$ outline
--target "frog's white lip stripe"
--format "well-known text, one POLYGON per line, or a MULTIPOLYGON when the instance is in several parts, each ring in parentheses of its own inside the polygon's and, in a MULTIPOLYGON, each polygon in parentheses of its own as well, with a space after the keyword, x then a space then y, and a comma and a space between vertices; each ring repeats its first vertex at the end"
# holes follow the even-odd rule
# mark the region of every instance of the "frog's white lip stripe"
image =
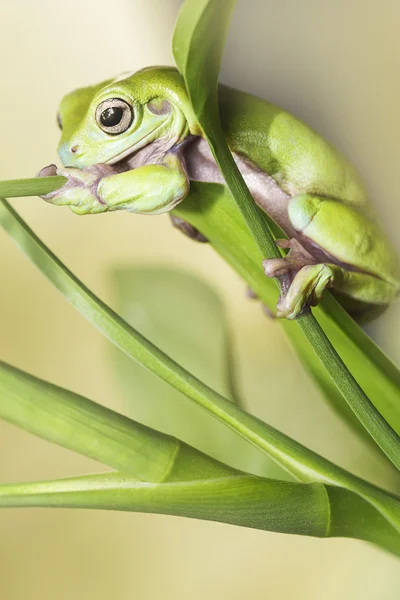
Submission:
POLYGON ((105 164, 114 164, 119 162, 125 158, 133 155, 139 150, 146 146, 146 140, 150 137, 155 133, 162 127, 164 123, 162 124, 142 138, 133 146, 129 148, 123 152, 112 158, 106 161, 105 160, 105 164))
POLYGON ((114 157, 106 161, 105 164, 114 164, 120 161, 129 156, 133 155, 138 149, 134 147, 131 147, 114 157))

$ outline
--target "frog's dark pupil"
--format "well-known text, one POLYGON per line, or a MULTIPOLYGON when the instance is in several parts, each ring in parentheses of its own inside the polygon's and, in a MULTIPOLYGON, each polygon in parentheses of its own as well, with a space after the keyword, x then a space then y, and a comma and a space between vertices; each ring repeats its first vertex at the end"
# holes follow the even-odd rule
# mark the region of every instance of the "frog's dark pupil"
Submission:
POLYGON ((109 107, 102 112, 100 116, 100 120, 103 126, 108 127, 112 127, 117 125, 121 122, 123 115, 123 109, 119 107, 109 107))

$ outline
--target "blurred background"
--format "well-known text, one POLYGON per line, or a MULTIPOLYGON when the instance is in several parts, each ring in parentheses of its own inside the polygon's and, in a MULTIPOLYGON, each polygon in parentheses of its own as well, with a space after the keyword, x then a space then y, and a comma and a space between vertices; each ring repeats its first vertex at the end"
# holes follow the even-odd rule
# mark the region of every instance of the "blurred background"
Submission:
MULTIPOLYGON (((7 600, 124 599, 246 598, 387 600, 398 597, 400 573, 398 560, 369 545, 351 540, 321 540, 254 531, 225 525, 158 516, 100 512, 33 509, 0 511, 0 598, 7 600)), ((379 456, 359 441, 322 400, 314 383, 304 371, 278 324, 264 317, 257 303, 246 299, 243 283, 210 248, 192 243, 172 229, 167 216, 148 217, 119 213, 82 217, 32 198, 11 201, 33 229, 82 280, 112 306, 122 308, 155 341, 180 339, 176 316, 186 302, 186 318, 212 305, 204 331, 216 331, 215 338, 203 336, 200 348, 194 349, 204 370, 222 369, 223 331, 217 329, 224 315, 232 332, 237 382, 246 406, 260 417, 347 468, 389 486, 393 474, 379 456), (168 301, 169 311, 162 319, 161 307, 168 301)), ((394 0, 285 1, 239 0, 229 35, 222 72, 222 81, 272 100, 304 119, 348 155, 362 173, 390 237, 400 250, 398 174, 400 117, 400 38, 398 34, 400 4, 394 0)), ((56 116, 59 99, 72 89, 153 64, 173 64, 170 42, 180 0, 69 0, 65 2, 15 0, 2 6, 0 48, 2 63, 0 112, 1 144, 0 179, 33 176, 43 165, 58 161, 56 116)), ((123 365, 107 342, 65 301, 0 231, 0 359, 121 411, 128 412, 126 391, 117 381, 123 365)), ((45 479, 100 471, 101 465, 42 441, 0 422, 0 482, 45 479)), ((137 374, 139 385, 131 394, 130 414, 168 430, 180 429, 177 421, 186 409, 183 426, 205 449, 208 443, 233 460, 241 454, 239 443, 204 420, 181 399, 169 399, 164 405, 161 392, 144 399, 147 388, 137 374)), ((400 303, 396 303, 368 331, 395 361, 400 362, 399 322, 400 303)))

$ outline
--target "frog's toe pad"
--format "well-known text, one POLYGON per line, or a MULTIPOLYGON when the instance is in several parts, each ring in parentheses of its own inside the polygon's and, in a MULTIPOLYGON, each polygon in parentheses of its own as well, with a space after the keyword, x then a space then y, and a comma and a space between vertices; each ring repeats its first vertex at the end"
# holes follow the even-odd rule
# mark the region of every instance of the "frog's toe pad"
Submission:
POLYGON ((282 294, 277 305, 277 316, 281 318, 295 319, 308 313, 311 306, 317 305, 322 296, 324 291, 332 282, 334 278, 334 272, 330 265, 324 264, 305 265, 298 273, 297 273, 287 291, 282 294))
POLYGON ((57 174, 57 167, 55 164, 51 164, 47 166, 46 166, 39 171, 39 172, 34 176, 39 178, 42 177, 56 176, 57 174))

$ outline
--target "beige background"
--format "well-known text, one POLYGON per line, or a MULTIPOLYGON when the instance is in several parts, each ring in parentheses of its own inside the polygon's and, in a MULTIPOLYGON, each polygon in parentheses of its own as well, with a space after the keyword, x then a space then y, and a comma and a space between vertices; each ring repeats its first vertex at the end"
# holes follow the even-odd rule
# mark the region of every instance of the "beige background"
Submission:
MULTIPOLYGON (((267 598, 388 600, 399 596, 400 572, 398 560, 360 542, 345 540, 319 540, 258 532, 221 525, 156 516, 83 511, 11 510, 0 512, 0 598, 7 600, 127 599, 267 598)), ((301 116, 349 155, 363 174, 391 238, 399 245, 398 142, 400 127, 400 38, 398 34, 400 4, 394 0, 308 0, 296 1, 238 0, 223 67, 223 81, 264 96, 301 116)), ((257 414, 333 459, 362 473, 369 467, 382 482, 389 481, 390 473, 329 411, 294 356, 278 325, 263 318, 257 307, 244 299, 242 283, 210 249, 191 244, 172 230, 166 217, 152 218, 118 214, 81 218, 32 198, 12 201, 39 235, 90 287, 111 304, 115 301, 107 274, 113 265, 150 264, 182 266, 208 278, 221 293, 233 323, 242 391, 257 414)), ((0 55, 2 59, 0 115, 1 144, 0 179, 34 175, 43 165, 57 161, 55 116, 60 98, 66 92, 124 71, 155 64, 171 64, 170 40, 179 0, 34 0, 14 0, 1 7, 0 55)), ((118 409, 121 404, 109 366, 109 348, 102 338, 70 307, 0 231, 0 358, 118 409)), ((96 464, 0 423, 0 481, 48 478, 99 470, 96 464)), ((399 325, 400 305, 394 306, 369 329, 392 357, 400 362, 399 325)))

